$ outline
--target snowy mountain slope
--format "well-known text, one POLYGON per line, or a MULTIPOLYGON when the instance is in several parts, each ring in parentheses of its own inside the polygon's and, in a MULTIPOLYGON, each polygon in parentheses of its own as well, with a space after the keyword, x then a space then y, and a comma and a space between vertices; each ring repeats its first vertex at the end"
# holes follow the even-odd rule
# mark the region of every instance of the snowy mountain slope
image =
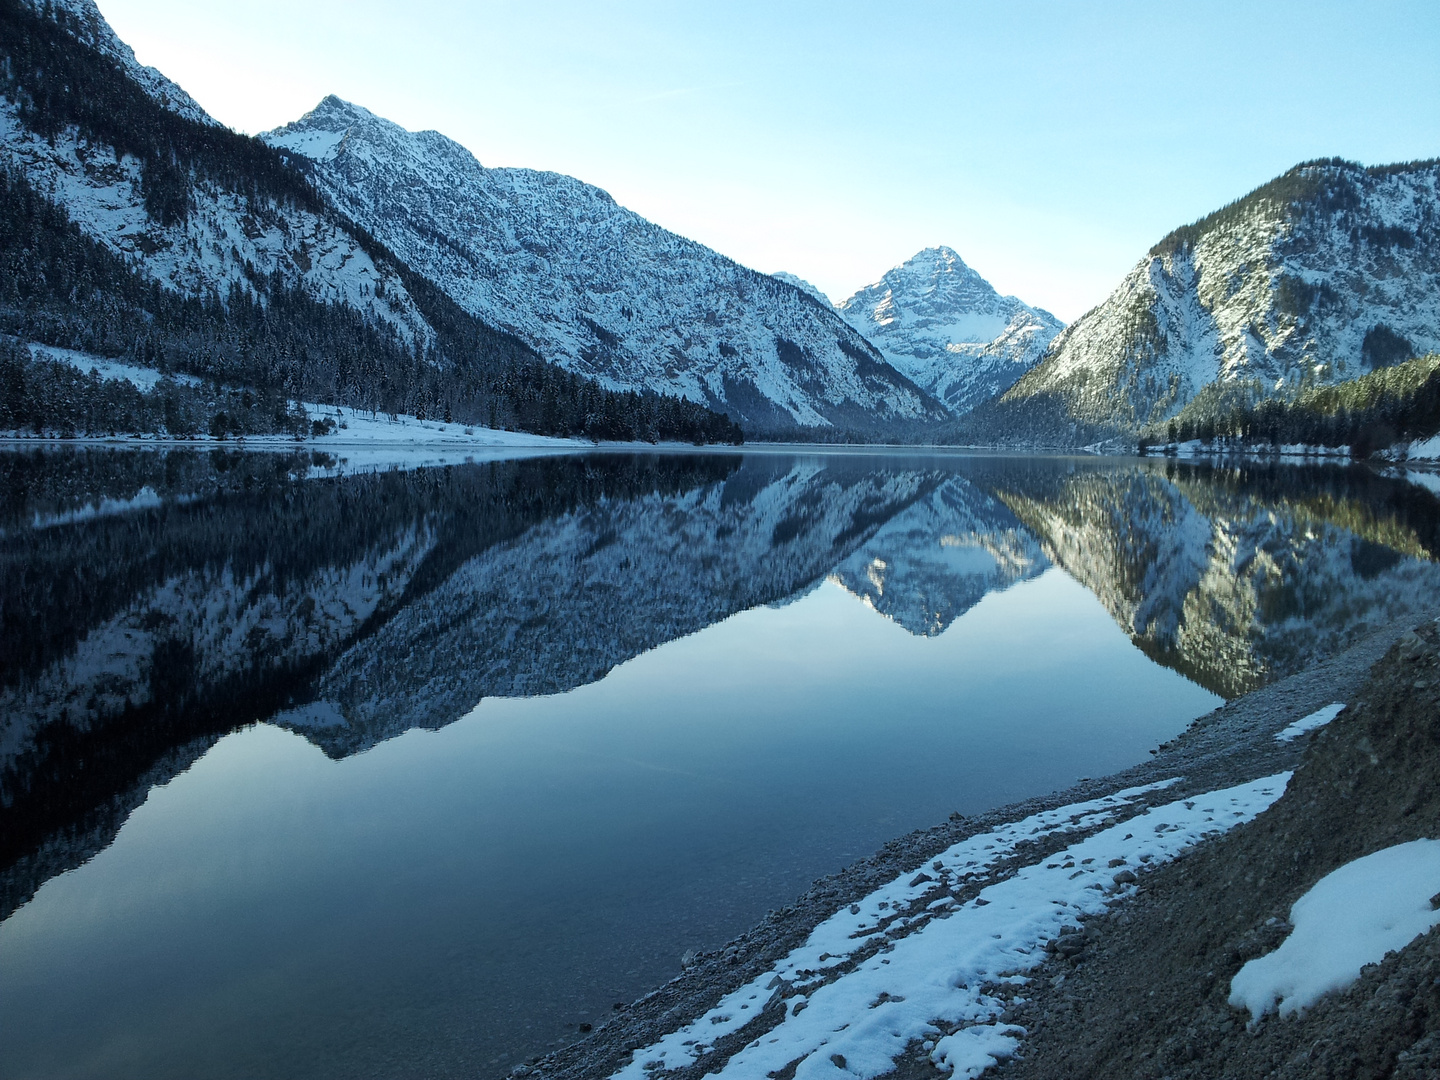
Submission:
MULTIPOLYGON (((547 363, 519 339, 476 318, 332 205, 282 153, 260 141, 165 107, 112 52, 118 47, 97 13, 84 25, 65 10, 32 9, 14 0, 0 7, 0 214, 12 226, 0 233, 0 333, 144 365, 159 364, 229 385, 332 404, 549 434, 628 440, 732 441, 741 437, 736 425, 698 403, 647 395, 622 395, 547 363)), ((39 399, 30 411, 42 421, 52 403, 39 399)))
POLYGON ((939 397, 954 413, 961 414, 1007 389, 1036 362, 1064 324, 1049 313, 1010 296, 1002 296, 951 249, 943 246, 924 250, 836 306, 842 316, 881 348, 887 360, 925 389, 939 397))
POLYGON ((784 271, 774 272, 771 276, 776 279, 799 289, 819 302, 827 306, 833 306, 829 298, 817 287, 808 281, 794 274, 784 271))
POLYGON ((1006 435, 1007 417, 1019 416, 1025 404, 1048 403, 1050 420, 1028 422, 1038 435, 1053 434, 1074 421, 1132 435, 1143 424, 1172 417, 1208 383, 1253 379, 1264 392, 1285 395, 1311 385, 1343 380, 1440 347, 1440 162, 1369 168, 1331 160, 1299 166, 1228 207, 1171 234, 1142 259, 1107 300, 1057 336, 1041 362, 1004 395, 994 416, 993 432, 1006 435))
POLYGON ((518 336, 546 358, 615 388, 656 390, 712 405, 753 428, 872 427, 942 418, 940 406, 887 364, 871 344, 823 303, 780 280, 754 272, 619 207, 605 192, 567 176, 523 169, 484 168, 467 150, 434 131, 414 133, 332 96, 300 120, 262 136, 269 144, 306 160, 315 183, 343 211, 438 285, 465 310, 518 336))
POLYGON ((54 16, 75 38, 113 60, 152 98, 167 109, 190 120, 210 124, 216 123, 189 94, 154 68, 138 63, 132 48, 119 38, 101 14, 93 0, 21 0, 38 13, 44 14, 47 7, 54 12, 54 16))
POLYGON ((886 522, 862 547, 833 570, 829 577, 878 612, 917 635, 937 636, 988 594, 1041 574, 1050 564, 1036 539, 1002 503, 960 477, 951 477, 942 486, 886 522))
MULTIPOLYGON (((270 278, 304 288, 320 301, 343 304, 391 325, 405 340, 427 345, 434 336, 408 293, 396 268, 373 259, 345 223, 314 200, 313 208, 192 173, 186 177, 188 212, 167 223, 157 219, 147 201, 147 166, 133 154, 85 136, 73 123, 54 133, 37 130, 26 119, 20 92, 0 93, 0 162, 22 174, 31 186, 62 207, 84 233, 164 287, 188 296, 227 295, 233 286, 255 295, 264 291, 270 278)), ((90 0, 65 0, 57 12, 55 21, 77 41, 119 65, 119 77, 134 80, 146 94, 183 119, 213 124, 181 91, 151 69, 139 66, 90 0)))

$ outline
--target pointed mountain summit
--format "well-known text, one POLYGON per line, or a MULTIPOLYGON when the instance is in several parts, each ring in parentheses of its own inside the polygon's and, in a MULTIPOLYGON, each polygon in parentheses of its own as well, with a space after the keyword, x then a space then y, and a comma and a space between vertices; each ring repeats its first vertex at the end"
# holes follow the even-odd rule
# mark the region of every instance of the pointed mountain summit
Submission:
POLYGON ((943 402, 958 415, 1006 390, 1035 363, 1064 324, 1048 312, 999 293, 948 246, 926 249, 836 306, 843 317, 880 347, 889 362, 943 402))
POLYGON ((548 360, 614 388, 676 394, 725 412, 754 431, 786 431, 799 427, 883 430, 945 417, 943 407, 885 361, 877 349, 824 302, 789 283, 748 269, 697 243, 680 237, 619 206, 606 192, 568 176, 517 168, 485 168, 463 147, 433 130, 415 133, 332 96, 300 120, 262 136, 270 145, 293 155, 329 200, 472 314, 519 337, 548 360))

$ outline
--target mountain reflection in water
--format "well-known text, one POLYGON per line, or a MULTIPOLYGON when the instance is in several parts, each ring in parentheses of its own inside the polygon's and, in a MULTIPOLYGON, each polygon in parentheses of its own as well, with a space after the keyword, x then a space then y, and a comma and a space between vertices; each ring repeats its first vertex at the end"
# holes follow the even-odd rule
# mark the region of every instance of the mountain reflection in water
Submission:
POLYGON ((416 728, 440 729, 476 711, 481 702, 562 694, 597 683, 626 662, 752 609, 795 603, 828 580, 917 639, 936 639, 989 595, 1058 569, 1085 587, 1143 654, 1216 694, 1231 698, 1331 654, 1376 626, 1440 600, 1440 505, 1422 488, 1357 467, 1220 469, 1172 462, 933 455, 595 454, 345 477, 308 478, 321 463, 303 455, 73 451, 0 454, 0 920, 10 915, 47 881, 100 853, 153 788, 183 773, 223 737, 260 720, 296 733, 341 760, 416 728))

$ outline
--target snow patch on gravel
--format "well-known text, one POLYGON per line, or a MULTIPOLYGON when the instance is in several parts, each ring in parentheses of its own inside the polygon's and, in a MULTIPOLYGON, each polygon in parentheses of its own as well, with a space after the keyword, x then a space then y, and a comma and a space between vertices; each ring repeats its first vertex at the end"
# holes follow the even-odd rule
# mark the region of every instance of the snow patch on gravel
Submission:
POLYGON ((1276 742, 1291 742, 1302 735, 1328 724, 1346 707, 1344 703, 1332 703, 1294 722, 1275 735, 1276 742))
POLYGON ((898 1056, 916 1039, 937 1039, 931 1058, 941 1067, 970 1078, 1013 1052, 1024 1029, 998 1022, 1006 1003, 984 991, 990 984, 1028 982, 1023 973, 1043 963, 1046 945, 1079 916, 1097 913, 1113 900, 1134 893, 1134 869, 1156 867, 1201 840, 1253 819, 1282 794, 1291 774, 1281 774, 1156 807, 1116 824, 1111 816, 1142 796, 1178 783, 1173 779, 1037 814, 961 841, 932 861, 901 876, 820 924, 805 942, 771 970, 727 996, 701 1017, 636 1054, 615 1076, 616 1080, 639 1080, 703 1061, 718 1038, 738 1032, 767 1007, 783 1008, 783 1020, 734 1055, 714 1074, 723 1077, 762 1077, 796 1063, 794 1080, 822 1077, 876 1077, 890 1070, 898 1056), (963 905, 944 895, 916 915, 885 922, 948 878, 958 890, 969 880, 995 875, 1026 840, 1098 829, 1066 849, 990 885, 963 905), (831 982, 824 975, 873 943, 883 933, 888 944, 831 982), (907 934, 907 923, 924 921, 907 934))
POLYGON ((1352 985, 1365 965, 1380 962, 1389 951, 1399 950, 1440 922, 1440 910, 1432 909, 1431 898, 1440 893, 1440 840, 1423 839, 1393 846, 1355 860, 1326 875, 1291 907, 1292 932, 1275 951, 1246 963, 1231 981, 1230 1005, 1250 1010, 1254 1023, 1278 1007, 1280 1016, 1290 1016, 1313 1005, 1323 994, 1352 985))

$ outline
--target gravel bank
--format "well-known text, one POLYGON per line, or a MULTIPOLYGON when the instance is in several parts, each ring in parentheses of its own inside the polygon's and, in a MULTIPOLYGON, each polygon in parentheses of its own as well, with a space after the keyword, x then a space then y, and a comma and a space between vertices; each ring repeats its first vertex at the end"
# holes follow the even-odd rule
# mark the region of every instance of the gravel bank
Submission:
MULTIPOLYGON (((574 1044, 515 1073, 561 1080, 601 1080, 629 1062, 635 1052, 712 1008, 727 993, 766 972, 832 914, 967 837, 1021 817, 1172 777, 1184 778, 1155 798, 1137 800, 1131 812, 1139 813, 1153 803, 1226 787, 1296 767, 1316 736, 1282 744, 1274 733, 1329 702, 1354 700, 1372 667, 1414 622, 1375 633, 1329 661, 1232 702, 1196 721, 1186 733, 1159 749, 1151 761, 1121 773, 975 817, 953 820, 890 842, 875 855, 818 882, 798 899, 719 951, 697 955, 685 972, 639 1001, 617 1009, 613 1018, 574 1044)), ((1232 971, 1207 953, 1200 974, 1156 968, 1144 944, 1156 935, 1151 923, 1174 924, 1172 893, 1196 905, 1179 918, 1204 927, 1217 923, 1211 914, 1223 874, 1209 870, 1210 891, 1200 892, 1180 875, 1205 859, 1235 858, 1211 853, 1232 848, 1239 835, 1250 836, 1259 823, 1204 845, 1189 857, 1147 875, 1139 894, 1107 915, 1087 921, 1084 953, 1051 962, 1024 992, 1027 1000, 1013 1008, 1014 1021, 1029 1029, 1020 1056, 993 1072, 1019 1076, 1168 1075, 1158 1050, 1148 1045, 1133 1017, 1152 1017, 1158 1046, 1188 1025, 1197 1008, 1218 998, 1224 1017, 1210 1024, 1219 1037, 1249 1039, 1223 1003, 1232 971), (1168 1012, 1150 1004, 1157 981, 1167 986, 1168 1012), (1132 983, 1123 993, 1116 979, 1132 983)), ((1325 856, 1344 862, 1349 845, 1318 843, 1313 861, 1269 881, 1270 891, 1249 889, 1266 914, 1256 923, 1248 906, 1233 916, 1243 926, 1244 948, 1216 945, 1239 958, 1269 947, 1275 929, 1251 933, 1332 867, 1325 856)), ((690 1078, 717 1070, 728 1057, 777 1023, 782 1008, 765 1009, 695 1065, 651 1075, 690 1078)), ((897 1076, 938 1076, 919 1045, 897 1065, 897 1076)), ((1066 841, 1057 839, 1016 856, 1025 863, 1041 860, 1066 841)), ((976 882, 948 892, 963 901, 989 882, 976 882)), ((1192 1037, 1185 1052, 1203 1067, 1206 1057, 1192 1037)), ((1172 1075, 1221 1075, 1212 1059, 1208 1071, 1172 1075)), ((1260 1075, 1263 1071, 1225 1070, 1226 1075, 1260 1075)), ((1435 828, 1412 812, 1409 820, 1417 826, 1435 828)), ((1261 822, 1294 799, 1289 793, 1261 822)))

